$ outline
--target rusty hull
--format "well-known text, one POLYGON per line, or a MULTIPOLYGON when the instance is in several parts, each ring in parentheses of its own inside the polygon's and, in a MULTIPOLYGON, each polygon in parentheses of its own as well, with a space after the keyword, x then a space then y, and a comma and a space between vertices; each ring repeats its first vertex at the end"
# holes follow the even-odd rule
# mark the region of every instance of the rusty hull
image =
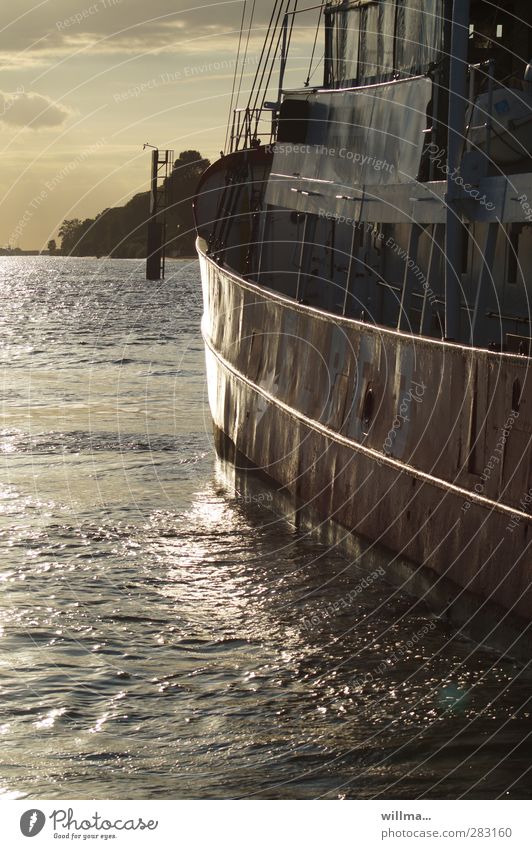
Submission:
POLYGON ((480 350, 411 335, 322 312, 255 285, 222 268, 206 255, 204 241, 198 240, 205 310, 201 329, 205 340, 209 399, 220 454, 227 456, 238 453, 284 488, 294 505, 306 508, 316 521, 332 520, 337 526, 381 545, 415 567, 429 568, 433 583, 455 587, 455 604, 467 596, 478 607, 481 601, 527 621, 532 618, 530 531, 531 518, 526 511, 531 431, 529 358, 480 350), (517 396, 519 409, 511 412, 517 396))

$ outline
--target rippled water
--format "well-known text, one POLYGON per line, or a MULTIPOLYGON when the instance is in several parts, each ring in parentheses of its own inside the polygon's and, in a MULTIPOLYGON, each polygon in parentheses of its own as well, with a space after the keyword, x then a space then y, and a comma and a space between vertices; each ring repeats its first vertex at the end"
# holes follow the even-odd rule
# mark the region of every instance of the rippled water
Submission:
POLYGON ((527 669, 455 637, 422 606, 374 577, 375 563, 358 564, 295 529, 267 490, 245 498, 232 488, 214 456, 206 403, 200 322, 201 302, 197 263, 172 262, 166 283, 146 283, 139 262, 32 258, 0 259, 2 310, 0 317, 3 358, 0 503, 1 563, 1 794, 13 797, 80 798, 308 798, 529 797, 532 769, 531 676, 527 669))

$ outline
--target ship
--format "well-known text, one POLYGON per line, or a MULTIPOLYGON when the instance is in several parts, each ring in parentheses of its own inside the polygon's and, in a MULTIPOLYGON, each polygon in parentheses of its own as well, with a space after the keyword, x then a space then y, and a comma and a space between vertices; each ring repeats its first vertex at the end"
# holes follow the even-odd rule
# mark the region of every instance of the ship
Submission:
POLYGON ((480 641, 530 653, 532 613, 532 344, 530 298, 532 291, 532 11, 529 0, 499 3, 476 0, 345 0, 299 9, 297 1, 276 2, 246 105, 234 104, 225 150, 203 175, 194 204, 204 303, 202 324, 209 400, 217 452, 224 462, 249 473, 268 477, 301 520, 363 550, 379 550, 402 587, 433 602, 437 610, 480 641), (300 15, 315 11, 316 33, 308 77, 292 88, 286 84, 300 15))

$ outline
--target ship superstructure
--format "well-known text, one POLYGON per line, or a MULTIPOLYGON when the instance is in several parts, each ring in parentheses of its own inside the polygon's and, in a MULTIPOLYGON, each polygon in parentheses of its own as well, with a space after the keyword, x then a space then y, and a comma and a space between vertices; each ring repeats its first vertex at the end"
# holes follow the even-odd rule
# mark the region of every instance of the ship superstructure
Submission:
POLYGON ((531 617, 532 391, 531 380, 532 182, 532 8, 525 0, 503 3, 438 0, 357 0, 316 6, 324 46, 322 83, 288 90, 283 85, 299 11, 295 2, 275 3, 269 55, 279 56, 278 95, 271 97, 271 73, 260 76, 246 106, 237 110, 230 129, 230 150, 205 174, 195 203, 205 302, 203 329, 206 344, 210 400, 219 452, 229 458, 241 457, 267 474, 317 517, 381 544, 413 566, 458 589, 449 602, 458 612, 487 606, 529 622, 531 617))

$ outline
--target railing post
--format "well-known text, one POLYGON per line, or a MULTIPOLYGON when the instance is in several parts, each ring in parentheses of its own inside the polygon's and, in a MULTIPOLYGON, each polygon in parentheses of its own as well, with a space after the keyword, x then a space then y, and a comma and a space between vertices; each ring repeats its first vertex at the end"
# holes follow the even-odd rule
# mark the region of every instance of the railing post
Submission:
POLYGON ((462 246, 463 239, 462 218, 458 202, 460 195, 456 179, 461 163, 465 132, 465 111, 467 99, 467 70, 470 10, 470 0, 454 0, 453 9, 450 74, 450 86, 448 129, 448 174, 446 198, 447 211, 446 234, 445 314, 445 336, 447 340, 458 341, 460 337, 460 310, 461 288, 462 246))
POLYGON ((408 254, 405 261, 405 267, 403 279, 403 286, 397 328, 399 331, 403 330, 411 332, 410 311, 411 298, 415 279, 413 268, 417 266, 419 242, 424 229, 420 224, 413 222, 411 226, 410 236, 408 250, 408 254), (412 261, 413 265, 409 265, 412 261))
POLYGON ((308 217, 307 213, 304 213, 304 224, 301 244, 299 264, 295 297, 298 302, 301 296, 301 286, 303 274, 303 268, 305 253, 307 231, 308 217))
POLYGON ((494 89, 495 67, 495 63, 493 59, 490 59, 488 69, 488 115, 486 123, 486 133, 485 154, 489 167, 491 148, 491 140, 493 125, 493 97, 494 89))
POLYGON ((432 289, 432 281, 436 280, 436 272, 439 266, 441 254, 443 248, 444 228, 444 224, 435 224, 432 229, 430 250, 427 275, 424 287, 423 305, 420 323, 420 335, 425 336, 430 335, 433 315, 432 311, 429 305, 429 288, 431 292, 431 298, 435 298, 432 289))
POLYGON ((499 226, 497 222, 487 224, 487 230, 482 259, 482 265, 478 280, 473 316, 471 324, 470 343, 473 346, 479 346, 483 340, 481 339, 482 321, 484 312, 490 283, 493 283, 493 270, 499 226))
MULTIPOLYGON (((473 118, 474 114, 475 88, 477 69, 476 65, 471 65, 470 69, 469 90, 469 102, 472 106, 471 118, 473 118)), ((467 138, 466 145, 468 151, 472 150, 472 143, 471 138, 469 133, 469 137, 467 138)))

